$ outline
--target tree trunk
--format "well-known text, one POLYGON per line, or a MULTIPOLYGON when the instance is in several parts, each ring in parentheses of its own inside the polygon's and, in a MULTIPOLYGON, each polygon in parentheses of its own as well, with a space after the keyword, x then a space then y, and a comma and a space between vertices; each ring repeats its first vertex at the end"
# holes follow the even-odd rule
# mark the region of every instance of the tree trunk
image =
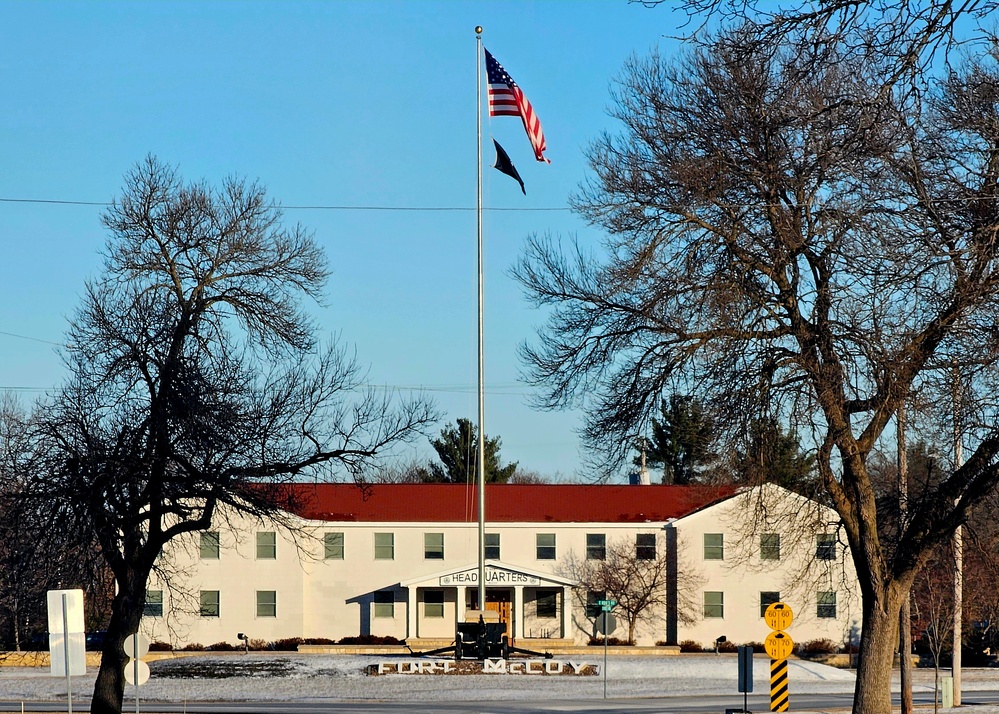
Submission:
POLYGON ((894 655, 897 648, 901 599, 883 594, 864 597, 863 610, 863 635, 860 644, 853 714, 891 714, 891 680, 894 655))
POLYGON ((137 632, 145 601, 147 573, 140 573, 130 570, 124 583, 118 582, 118 590, 112 602, 111 615, 102 650, 101 664, 96 680, 90 710, 92 714, 121 714, 125 682, 124 671, 128 659, 124 650, 124 642, 127 636, 137 632))

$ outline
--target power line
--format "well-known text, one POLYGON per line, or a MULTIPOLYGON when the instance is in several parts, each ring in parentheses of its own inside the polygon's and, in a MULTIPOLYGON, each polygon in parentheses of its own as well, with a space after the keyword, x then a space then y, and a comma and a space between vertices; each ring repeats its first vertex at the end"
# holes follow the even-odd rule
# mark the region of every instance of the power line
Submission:
MULTIPOLYGON (((450 206, 422 207, 418 206, 336 205, 275 205, 275 207, 284 210, 308 210, 382 212, 473 212, 478 210, 474 207, 450 206)), ((49 199, 15 198, 0 197, 0 203, 9 203, 107 207, 112 205, 108 202, 101 202, 49 199)), ((565 207, 483 207, 483 211, 496 212, 563 212, 571 210, 565 207)))
POLYGON ((59 347, 64 347, 67 345, 39 338, 19 334, 2 331, 0 331, 0 335, 38 342, 40 343, 52 345, 59 347))

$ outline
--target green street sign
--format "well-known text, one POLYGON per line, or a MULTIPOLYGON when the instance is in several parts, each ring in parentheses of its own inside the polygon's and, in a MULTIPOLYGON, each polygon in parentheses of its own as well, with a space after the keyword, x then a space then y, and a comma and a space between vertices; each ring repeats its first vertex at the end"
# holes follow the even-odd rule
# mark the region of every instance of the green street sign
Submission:
POLYGON ((611 599, 609 600, 600 600, 596 603, 602 608, 602 611, 606 612, 610 612, 617 604, 616 600, 611 599))

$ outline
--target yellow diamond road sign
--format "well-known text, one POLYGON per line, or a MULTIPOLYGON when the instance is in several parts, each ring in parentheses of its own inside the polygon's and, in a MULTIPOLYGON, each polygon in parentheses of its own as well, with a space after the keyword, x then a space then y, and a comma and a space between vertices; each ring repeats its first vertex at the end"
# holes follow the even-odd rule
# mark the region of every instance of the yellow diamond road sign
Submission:
POLYGON ((791 608, 785 602, 777 602, 769 605, 766 610, 764 616, 765 622, 771 629, 781 631, 785 630, 791 625, 793 618, 793 614, 791 608))
POLYGON ((785 659, 791 655, 794 647, 793 639, 784 632, 775 631, 770 633, 763 644, 766 652, 772 659, 777 660, 785 659))

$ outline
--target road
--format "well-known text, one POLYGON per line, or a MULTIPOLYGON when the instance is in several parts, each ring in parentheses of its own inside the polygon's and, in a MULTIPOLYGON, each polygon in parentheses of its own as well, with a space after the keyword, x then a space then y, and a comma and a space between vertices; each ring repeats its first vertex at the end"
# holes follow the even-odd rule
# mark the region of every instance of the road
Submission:
MULTIPOLYGON (((722 713, 729 709, 742 708, 742 698, 737 695, 723 695, 633 699, 521 701, 501 702, 407 702, 391 701, 285 702, 201 702, 175 703, 140 702, 140 711, 144 714, 433 714, 563 714, 569 712, 580 712, 586 714, 679 714, 722 713)), ((852 694, 801 694, 791 698, 791 712, 841 712, 851 708, 852 694)), ((999 691, 965 691, 962 698, 965 705, 999 706, 999 691)), ((57 702, 25 702, 23 712, 66 712, 66 704, 57 702)), ((749 711, 768 712, 769 701, 766 697, 754 694, 749 697, 749 711)), ((932 707, 932 694, 915 693, 916 707, 932 707)), ((0 702, 0 712, 21 712, 21 702, 0 702)), ((74 702, 74 712, 90 711, 87 702, 74 702)), ((134 701, 126 700, 123 712, 135 712, 134 701)))

